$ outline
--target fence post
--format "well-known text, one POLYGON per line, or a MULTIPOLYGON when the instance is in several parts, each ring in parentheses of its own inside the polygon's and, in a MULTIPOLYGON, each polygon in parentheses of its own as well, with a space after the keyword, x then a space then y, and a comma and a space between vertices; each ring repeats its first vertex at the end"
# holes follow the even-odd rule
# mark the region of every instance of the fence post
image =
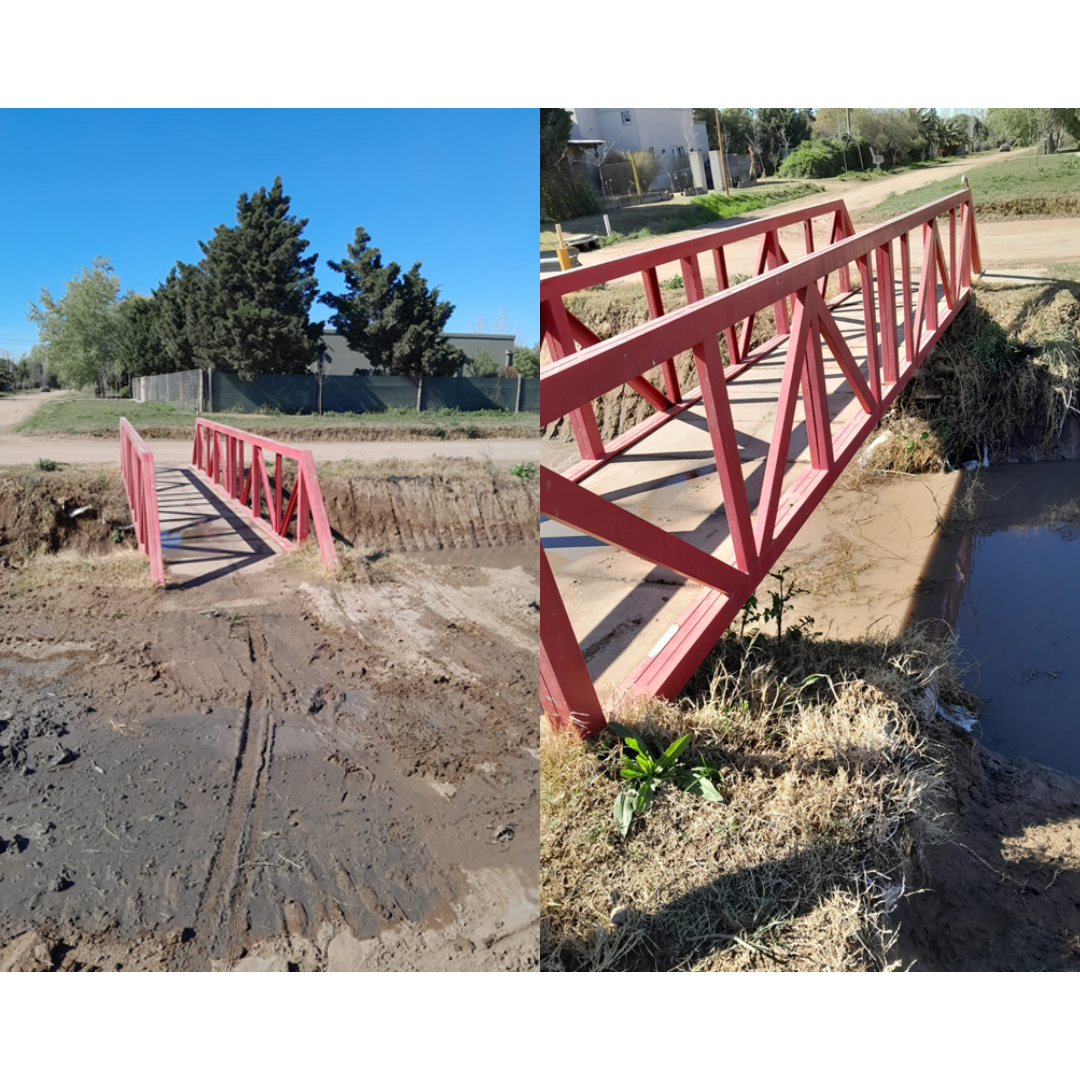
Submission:
POLYGON ((515 414, 520 412, 522 396, 523 382, 522 376, 518 373, 515 400, 515 406, 514 410, 515 414))
POLYGON ((418 377, 417 391, 416 410, 418 414, 422 411, 423 377, 422 372, 418 377))

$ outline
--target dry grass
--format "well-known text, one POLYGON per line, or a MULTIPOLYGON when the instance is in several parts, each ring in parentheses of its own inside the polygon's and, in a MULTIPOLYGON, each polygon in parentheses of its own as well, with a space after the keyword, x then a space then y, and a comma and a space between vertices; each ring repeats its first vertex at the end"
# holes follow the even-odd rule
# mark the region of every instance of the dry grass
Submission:
MULTIPOLYGON (((374 461, 357 461, 350 459, 318 463, 317 473, 320 478, 331 478, 367 480, 429 480, 437 482, 486 478, 517 482, 509 469, 484 458, 452 458, 433 456, 427 459, 409 460, 391 458, 374 461)), ((290 474, 282 472, 287 483, 290 474)))
POLYGON ((543 874, 543 963, 548 969, 887 970, 894 927, 889 915, 904 889, 905 876, 925 841, 939 838, 944 781, 936 737, 943 722, 925 714, 928 687, 947 701, 970 702, 949 662, 949 645, 911 631, 900 639, 848 643, 798 642, 782 657, 774 640, 762 640, 749 652, 733 640, 722 644, 679 703, 641 702, 618 717, 665 742, 691 732, 692 752, 723 768, 725 804, 716 805, 672 789, 662 794, 624 842, 612 817, 620 757, 610 737, 590 744, 546 731, 542 742, 543 874))
POLYGON ((66 591, 80 586, 93 587, 115 594, 123 591, 154 594, 157 589, 150 576, 148 558, 136 550, 119 547, 103 555, 89 555, 66 549, 56 554, 41 554, 29 560, 21 570, 23 583, 32 588, 63 587, 66 591))
MULTIPOLYGON (((1058 456, 1069 416, 1080 417, 1077 407, 1080 390, 1080 285, 1070 281, 1049 280, 1037 284, 981 283, 973 289, 971 298, 904 392, 885 425, 890 430, 910 433, 926 429, 935 441, 926 449, 954 468, 968 460, 1002 461, 1016 455, 1048 460, 1058 456)), ((903 464, 892 466, 906 471, 903 464)))

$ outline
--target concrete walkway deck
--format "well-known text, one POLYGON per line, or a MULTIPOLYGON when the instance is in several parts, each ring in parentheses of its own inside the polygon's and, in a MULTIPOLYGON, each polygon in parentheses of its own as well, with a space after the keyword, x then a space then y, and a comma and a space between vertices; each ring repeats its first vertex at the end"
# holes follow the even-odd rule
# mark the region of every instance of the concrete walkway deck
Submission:
POLYGON ((266 568, 273 557, 283 551, 212 490, 208 482, 191 467, 156 465, 155 470, 163 555, 171 577, 188 589, 228 574, 266 568))

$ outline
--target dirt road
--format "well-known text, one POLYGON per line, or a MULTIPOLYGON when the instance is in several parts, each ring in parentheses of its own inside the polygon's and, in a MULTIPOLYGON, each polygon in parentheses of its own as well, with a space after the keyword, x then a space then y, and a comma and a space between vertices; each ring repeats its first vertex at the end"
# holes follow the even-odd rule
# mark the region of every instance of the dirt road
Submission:
MULTIPOLYGON (((539 461, 540 439, 482 439, 338 442, 304 441, 299 435, 292 444, 313 450, 317 461, 369 461, 393 459, 404 461, 417 461, 435 457, 472 458, 502 465, 539 461)), ((43 457, 69 464, 119 464, 119 442, 114 439, 73 436, 21 435, 11 430, 42 404, 66 394, 61 392, 50 395, 17 395, 0 399, 0 465, 31 464, 43 457)), ((191 441, 152 440, 149 444, 156 464, 170 466, 191 464, 191 441)))
MULTIPOLYGON (((976 222, 984 268, 1045 268, 1060 262, 1080 262, 1080 218, 976 222)), ((970 169, 1017 157, 1009 153, 999 153, 974 159, 969 163, 944 165, 864 182, 821 181, 825 193, 782 204, 771 211, 750 215, 739 221, 774 216, 836 198, 843 198, 853 218, 876 205, 891 192, 900 193, 915 189, 932 181, 960 177, 970 169)), ((700 235, 702 231, 730 226, 733 221, 652 238, 622 243, 609 248, 579 254, 581 265, 595 265, 642 250, 700 235)), ((727 263, 730 274, 751 274, 757 247, 745 242, 728 251, 727 263)), ((781 240, 790 253, 802 251, 802 227, 781 231, 781 240)), ((658 271, 661 281, 681 273, 676 262, 659 267, 658 271)), ((716 278, 710 260, 701 260, 703 279, 715 286, 716 278)), ((819 245, 828 240, 823 227, 815 238, 819 245)), ((913 265, 918 265, 920 244, 913 246, 913 265)))

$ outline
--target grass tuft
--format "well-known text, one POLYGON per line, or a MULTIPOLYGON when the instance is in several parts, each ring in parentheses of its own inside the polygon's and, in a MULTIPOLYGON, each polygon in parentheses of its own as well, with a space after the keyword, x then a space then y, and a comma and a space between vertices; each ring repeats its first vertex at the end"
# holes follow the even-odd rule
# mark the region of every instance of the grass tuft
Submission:
POLYGON ((949 661, 950 644, 911 631, 900 638, 849 643, 759 638, 749 651, 744 642, 724 641, 678 702, 644 701, 624 707, 617 717, 666 746, 683 734, 692 737, 686 758, 703 757, 724 770, 724 803, 705 802, 670 785, 659 792, 647 816, 623 839, 612 817, 621 753, 610 735, 588 743, 546 730, 542 740, 542 964, 551 970, 881 970, 890 968, 889 952, 895 929, 890 913, 904 891, 905 873, 925 842, 940 837, 944 784, 938 740, 948 735, 928 704, 934 697, 971 705, 949 661))

